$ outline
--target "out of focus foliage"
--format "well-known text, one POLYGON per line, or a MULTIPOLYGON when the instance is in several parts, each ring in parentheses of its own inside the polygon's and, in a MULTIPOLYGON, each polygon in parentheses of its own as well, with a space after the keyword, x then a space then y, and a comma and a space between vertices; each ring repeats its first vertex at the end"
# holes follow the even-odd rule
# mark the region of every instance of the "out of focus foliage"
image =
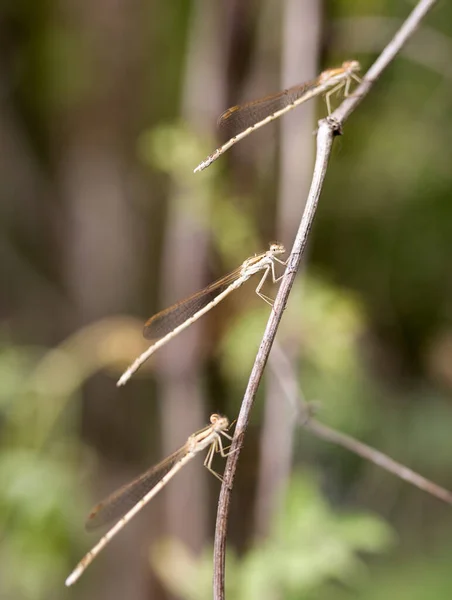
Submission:
POLYGON ((79 535, 76 523, 80 520, 84 507, 73 503, 73 490, 76 482, 74 466, 78 450, 78 441, 65 433, 64 419, 56 420, 64 407, 66 398, 59 394, 56 404, 50 393, 45 394, 33 385, 33 375, 42 363, 41 351, 36 348, 20 348, 10 345, 4 346, 0 358, 0 377, 2 382, 0 398, 0 418, 2 434, 0 438, 0 528, 2 532, 0 551, 0 597, 5 598, 27 598, 39 600, 46 597, 61 585, 73 541, 79 535))
MULTIPOLYGON (((337 514, 325 503, 312 477, 306 474, 302 477, 294 475, 280 513, 275 520, 269 537, 263 541, 259 540, 240 558, 230 552, 227 559, 228 582, 227 595, 234 600, 244 600, 248 598, 261 598, 268 600, 277 597, 283 597, 288 599, 311 598, 313 593, 318 593, 326 582, 332 579, 358 590, 369 578, 369 570, 360 554, 372 554, 384 551, 392 545, 393 534, 388 526, 378 517, 356 513, 352 514, 337 514)), ((199 560, 187 550, 171 539, 153 546, 150 557, 151 563, 170 590, 176 595, 187 600, 198 598, 206 600, 211 597, 211 550, 199 560)))

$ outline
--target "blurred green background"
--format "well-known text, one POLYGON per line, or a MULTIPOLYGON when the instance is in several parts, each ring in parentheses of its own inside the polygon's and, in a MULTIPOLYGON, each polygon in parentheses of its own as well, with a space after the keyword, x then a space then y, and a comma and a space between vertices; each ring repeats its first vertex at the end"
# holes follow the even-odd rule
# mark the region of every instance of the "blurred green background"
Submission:
MULTIPOLYGON (((196 459, 107 548, 71 590, 64 588, 65 577, 101 534, 87 535, 82 524, 92 505, 179 446, 216 411, 235 419, 269 311, 254 295, 251 282, 161 351, 120 391, 114 385, 121 372, 146 346, 141 335, 143 321, 156 311, 206 285, 276 239, 291 247, 312 174, 316 119, 326 114, 323 100, 314 101, 248 137, 201 174, 192 169, 218 145, 215 121, 224 108, 312 78, 347 59, 359 59, 366 70, 413 8, 412 1, 222 0, 4 1, 0 7, 0 596, 1 600, 211 598, 212 548, 218 484, 196 459)), ((446 487, 452 488, 452 154, 450 140, 452 132, 452 4, 440 2, 346 124, 344 137, 337 138, 302 272, 293 291, 277 338, 293 365, 303 397, 314 402, 319 419, 376 447, 446 487)), ((229 533, 228 599, 443 600, 452 597, 452 512, 448 506, 341 449, 315 439, 295 425, 294 408, 269 366, 258 396, 235 484, 229 533)))

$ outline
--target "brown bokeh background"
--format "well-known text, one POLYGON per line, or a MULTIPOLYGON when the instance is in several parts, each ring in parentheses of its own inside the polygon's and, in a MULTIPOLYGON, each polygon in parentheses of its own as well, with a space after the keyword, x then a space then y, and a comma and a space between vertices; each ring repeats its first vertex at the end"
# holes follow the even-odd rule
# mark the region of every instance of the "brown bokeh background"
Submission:
MULTIPOLYGON (((323 70, 355 57, 366 70, 413 7, 413 2, 284 0, 279 2, 247 0, 9 1, 0 6, 0 594, 5 600, 77 599, 211 598, 211 548, 219 484, 196 459, 108 547, 71 591, 64 588, 64 579, 98 536, 84 533, 83 523, 91 505, 178 447, 216 411, 235 419, 269 310, 254 296, 251 282, 157 354, 123 390, 114 386, 122 370, 146 345, 141 335, 143 321, 156 311, 206 285, 276 239, 290 248, 302 212, 313 166, 316 119, 326 113, 323 101, 312 101, 239 143, 207 170, 194 176, 193 169, 217 145, 215 119, 227 107, 312 78, 323 70)), ((452 7, 443 1, 431 14, 347 123, 343 138, 337 139, 306 258, 277 338, 294 365, 300 388, 322 420, 381 449, 444 486, 452 488, 452 206, 451 101, 452 7)), ((317 440, 295 426, 293 407, 269 368, 254 411, 235 485, 229 535, 228 599, 448 599, 452 595, 451 508, 354 456, 317 440)))

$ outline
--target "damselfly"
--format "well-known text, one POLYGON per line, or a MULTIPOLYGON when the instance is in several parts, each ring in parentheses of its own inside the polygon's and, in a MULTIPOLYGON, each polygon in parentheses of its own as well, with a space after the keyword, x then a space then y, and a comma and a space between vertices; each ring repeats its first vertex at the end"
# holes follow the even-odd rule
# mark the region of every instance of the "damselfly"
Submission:
POLYGON ((263 275, 256 289, 256 293, 268 303, 272 304, 271 300, 261 292, 262 287, 270 272, 274 284, 282 278, 277 278, 275 271, 275 261, 285 266, 285 262, 277 258, 277 255, 285 253, 285 247, 279 243, 271 243, 268 251, 246 259, 239 268, 208 286, 202 290, 151 317, 145 324, 143 334, 146 339, 150 340, 154 343, 134 361, 123 374, 117 382, 118 386, 124 385, 139 368, 154 352, 192 324, 216 305, 233 291, 238 288, 257 272, 264 271, 263 275))
POLYGON ((82 559, 66 580, 66 586, 70 586, 77 581, 84 571, 100 552, 109 542, 168 482, 175 474, 197 454, 208 447, 208 451, 203 465, 218 478, 223 480, 212 468, 212 461, 215 453, 219 453, 223 458, 228 455, 223 445, 222 436, 229 440, 233 439, 227 432, 230 426, 227 417, 216 414, 212 414, 210 418, 210 425, 191 435, 181 448, 133 481, 119 489, 94 508, 88 518, 86 528, 91 530, 114 521, 118 521, 82 559))
POLYGON ((330 98, 332 94, 344 88, 344 95, 348 96, 352 80, 361 81, 355 73, 360 70, 360 63, 355 60, 343 62, 341 67, 326 70, 315 79, 306 83, 297 85, 278 93, 240 105, 234 106, 225 111, 218 119, 218 127, 227 134, 228 140, 195 168, 194 173, 206 168, 227 150, 237 142, 247 136, 255 130, 276 119, 299 105, 312 98, 325 93, 328 114, 331 114, 330 98))

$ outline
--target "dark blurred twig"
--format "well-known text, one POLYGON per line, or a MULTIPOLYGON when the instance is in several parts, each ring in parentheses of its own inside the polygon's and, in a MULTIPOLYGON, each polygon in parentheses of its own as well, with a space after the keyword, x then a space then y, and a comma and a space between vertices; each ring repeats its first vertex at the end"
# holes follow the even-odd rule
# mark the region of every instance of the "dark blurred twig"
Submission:
MULTIPOLYGON (((371 462, 390 472, 413 485, 447 503, 452 504, 452 493, 424 477, 402 464, 395 461, 385 454, 351 437, 333 429, 308 416, 306 419, 300 418, 300 423, 307 429, 320 438, 343 447, 371 462)), ((298 402, 303 403, 301 396, 298 396, 298 402)), ((309 404, 305 402, 306 409, 309 411, 309 404)))
POLYGON ((374 83, 415 31, 428 12, 435 4, 437 0, 421 0, 377 59, 351 97, 346 98, 330 118, 320 121, 317 136, 317 146, 316 159, 311 186, 306 205, 283 279, 264 333, 250 376, 237 422, 230 455, 227 461, 218 506, 214 547, 214 573, 213 584, 214 600, 223 600, 225 596, 224 586, 225 572, 225 552, 227 525, 232 487, 243 440, 249 421, 251 410, 277 330, 305 249, 325 177, 334 137, 348 117, 370 90, 374 83))
POLYGON ((274 375, 278 381, 280 388, 289 401, 294 403, 294 407, 298 424, 311 432, 317 437, 345 448, 364 458, 428 493, 452 505, 452 493, 408 468, 404 465, 395 461, 385 454, 367 445, 352 437, 342 433, 320 422, 312 416, 312 410, 310 405, 303 397, 299 390, 295 373, 291 362, 276 342, 270 359, 270 363, 274 375))

